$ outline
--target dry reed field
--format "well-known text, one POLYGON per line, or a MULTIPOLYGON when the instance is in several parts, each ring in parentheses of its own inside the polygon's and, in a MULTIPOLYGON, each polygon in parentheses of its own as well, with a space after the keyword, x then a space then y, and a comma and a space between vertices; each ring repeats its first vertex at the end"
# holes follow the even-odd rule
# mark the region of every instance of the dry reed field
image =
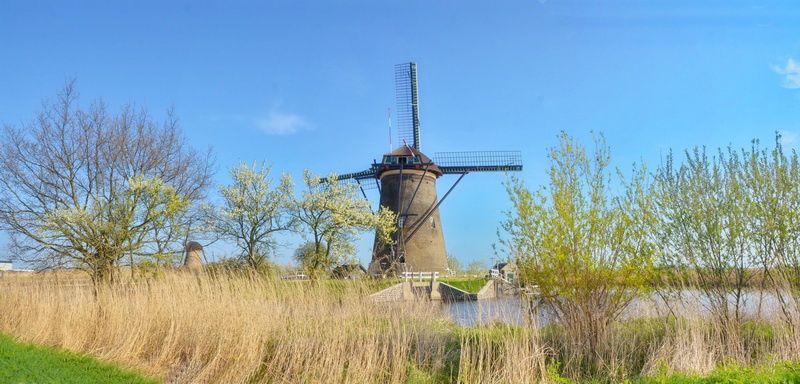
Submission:
POLYGON ((682 373, 705 374, 724 364, 757 365, 797 359, 800 354, 800 337, 769 319, 747 321, 738 329, 724 329, 698 314, 684 313, 677 317, 635 317, 614 323, 597 348, 587 353, 566 329, 554 324, 542 327, 493 324, 468 328, 455 325, 431 302, 374 303, 367 296, 377 289, 375 282, 289 282, 245 275, 199 275, 169 273, 158 278, 122 283, 101 290, 96 294, 76 276, 56 278, 55 274, 4 277, 0 282, 3 294, 0 303, 0 331, 20 340, 82 352, 154 375, 170 383, 423 383, 430 382, 495 383, 529 383, 561 381, 561 375, 574 378, 600 377, 610 382, 646 376, 682 373))
POLYGON ((370 283, 340 284, 314 284, 307 282, 284 282, 244 276, 195 276, 184 274, 170 274, 159 279, 138 283, 122 284, 100 291, 96 299, 89 286, 58 283, 53 279, 18 278, 16 283, 7 281, 2 284, 3 298, 0 302, 0 330, 23 340, 82 352, 139 369, 174 383, 320 382, 371 383, 434 382, 458 380, 465 382, 536 382, 543 373, 543 351, 528 332, 510 334, 500 339, 456 332, 454 326, 443 319, 430 303, 377 304, 369 301, 370 283))

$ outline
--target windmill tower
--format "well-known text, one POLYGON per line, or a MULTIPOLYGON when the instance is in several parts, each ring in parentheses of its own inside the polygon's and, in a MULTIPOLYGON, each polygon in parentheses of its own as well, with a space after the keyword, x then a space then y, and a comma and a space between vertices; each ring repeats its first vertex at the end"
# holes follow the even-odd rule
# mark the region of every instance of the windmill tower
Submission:
POLYGON ((397 132, 401 146, 383 155, 381 162, 374 162, 369 169, 360 172, 338 175, 337 180, 353 180, 358 183, 364 193, 364 188, 373 188, 368 181, 373 179, 380 194, 380 205, 388 208, 398 214, 398 231, 394 235, 395 245, 381 244, 376 236, 373 254, 369 269, 371 274, 393 274, 407 271, 420 272, 445 272, 447 268, 447 255, 439 212, 439 207, 465 175, 472 172, 522 171, 521 154, 517 151, 438 152, 429 157, 421 152, 417 67, 414 62, 395 65, 395 79, 397 103, 397 132), (436 185, 439 178, 449 174, 460 175, 442 197, 438 198, 436 185))

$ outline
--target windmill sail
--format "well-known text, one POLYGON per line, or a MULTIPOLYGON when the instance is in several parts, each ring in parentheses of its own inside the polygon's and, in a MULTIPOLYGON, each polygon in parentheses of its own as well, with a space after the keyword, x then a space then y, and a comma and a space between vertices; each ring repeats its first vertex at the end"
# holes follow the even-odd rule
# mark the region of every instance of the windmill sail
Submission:
POLYGON ((329 177, 323 177, 319 180, 324 183, 331 181, 350 180, 364 180, 374 178, 376 177, 374 167, 366 170, 358 172, 348 173, 335 175, 334 179, 329 180, 329 177))
POLYGON ((522 171, 522 160, 520 151, 464 151, 462 152, 440 152, 434 153, 432 157, 434 162, 438 165, 443 174, 459 174, 469 172, 483 172, 522 171))
POLYGON ((395 72, 396 97, 397 109, 397 131, 399 143, 411 146, 419 150, 420 146, 419 102, 418 95, 417 68, 415 63, 411 62, 395 65, 395 72))

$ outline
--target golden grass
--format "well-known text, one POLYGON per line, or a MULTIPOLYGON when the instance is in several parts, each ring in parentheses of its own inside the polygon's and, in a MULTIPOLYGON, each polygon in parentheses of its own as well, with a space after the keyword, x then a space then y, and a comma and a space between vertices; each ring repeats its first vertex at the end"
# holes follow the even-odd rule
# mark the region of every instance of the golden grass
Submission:
POLYGON ((176 383, 316 382, 359 383, 392 383, 436 381, 489 382, 535 382, 541 375, 544 356, 532 338, 509 335, 504 339, 476 336, 462 337, 431 303, 374 303, 367 297, 371 291, 368 283, 340 285, 286 282, 243 276, 195 276, 187 274, 169 274, 155 280, 123 284, 102 290, 95 299, 89 285, 57 282, 51 277, 0 280, 0 330, 23 340, 87 353, 145 371, 176 383))
POLYGON ((557 380, 554 371, 576 378, 601 377, 614 382, 643 375, 671 373, 706 373, 729 362, 745 366, 800 359, 800 336, 784 327, 778 319, 751 321, 736 329, 725 329, 690 309, 676 319, 661 317, 642 308, 623 321, 615 322, 604 340, 586 361, 571 353, 574 342, 561 326, 552 325, 540 330, 534 323, 524 326, 493 325, 465 328, 454 325, 433 302, 374 303, 368 296, 378 288, 374 282, 293 282, 226 274, 214 276, 174 273, 136 282, 128 281, 99 291, 96 297, 87 280, 78 275, 55 273, 30 275, 5 275, 0 280, 0 330, 21 340, 86 353, 158 376, 171 383, 415 383, 438 382, 483 383, 537 383, 557 380))

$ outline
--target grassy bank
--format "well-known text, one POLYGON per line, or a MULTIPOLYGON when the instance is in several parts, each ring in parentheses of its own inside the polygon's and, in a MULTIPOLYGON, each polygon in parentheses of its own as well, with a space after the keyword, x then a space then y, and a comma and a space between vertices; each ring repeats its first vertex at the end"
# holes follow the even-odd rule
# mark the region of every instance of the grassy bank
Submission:
MULTIPOLYGON (((646 377, 640 377, 623 381, 628 384, 756 384, 781 384, 800 383, 800 363, 782 363, 777 365, 752 368, 738 366, 734 365, 721 367, 705 375, 691 374, 676 374, 670 375, 662 374, 646 377)), ((597 379, 590 379, 577 381, 562 377, 552 369, 548 381, 553 383, 564 384, 596 384, 605 383, 609 380, 597 379)))
POLYGON ((660 376, 640 379, 633 382, 635 384, 709 384, 713 383, 736 384, 749 384, 753 383, 766 384, 777 384, 800 383, 800 365, 783 364, 778 366, 773 367, 753 369, 734 366, 728 367, 723 367, 715 370, 710 374, 705 376, 689 375, 660 376))
POLYGON ((464 291, 471 293, 476 293, 482 288, 486 285, 487 280, 481 277, 475 278, 471 278, 468 277, 464 278, 445 278, 439 279, 439 281, 455 287, 464 291))
POLYGON ((111 384, 118 383, 133 384, 158 383, 156 379, 149 379, 121 369, 110 364, 102 363, 89 357, 55 349, 18 343, 7 336, 0 334, 0 383, 79 383, 83 384, 96 383, 111 384))
POLYGON ((794 363, 785 363, 774 366, 751 368, 736 366, 721 367, 706 375, 685 375, 659 376, 643 378, 633 381, 632 384, 708 384, 712 383, 741 384, 757 383, 764 384, 777 384, 800 383, 800 364, 794 363))

